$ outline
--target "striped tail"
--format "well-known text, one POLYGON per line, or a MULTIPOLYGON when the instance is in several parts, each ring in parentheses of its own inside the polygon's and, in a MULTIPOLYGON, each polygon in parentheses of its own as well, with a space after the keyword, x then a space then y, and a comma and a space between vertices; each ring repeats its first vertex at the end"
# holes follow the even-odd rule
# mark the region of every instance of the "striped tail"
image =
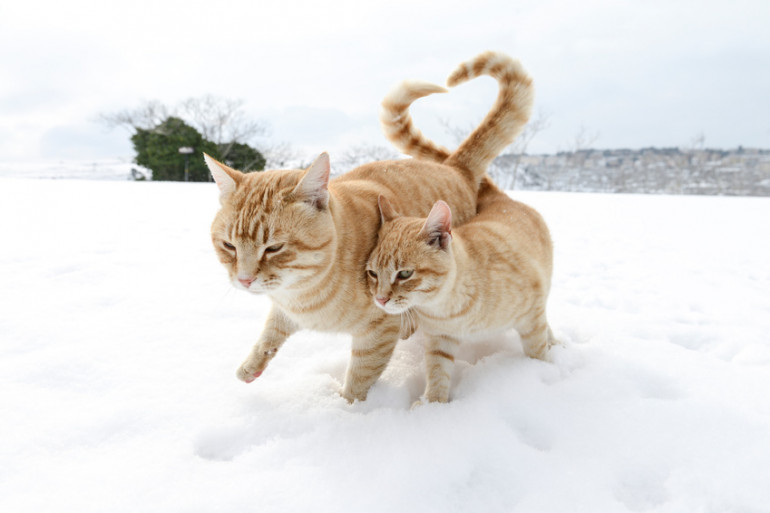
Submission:
POLYGON ((495 104, 481 123, 447 159, 446 164, 461 166, 471 170, 478 179, 482 177, 490 163, 520 134, 530 117, 534 99, 534 90, 533 81, 519 62, 501 53, 493 52, 485 52, 458 67, 449 77, 447 84, 452 87, 482 75, 489 75, 499 82, 499 92, 495 104))
POLYGON ((450 76, 447 82, 450 88, 485 74, 494 78, 499 82, 499 92, 494 106, 481 123, 460 145, 453 153, 427 139, 414 127, 408 111, 409 105, 418 98, 437 92, 447 92, 442 87, 423 82, 404 82, 388 94, 384 100, 381 120, 386 136, 402 152, 413 157, 440 162, 469 169, 477 180, 481 180, 489 164, 520 134, 530 117, 534 98, 534 89, 532 80, 518 61, 498 52, 485 52, 458 67, 450 76))
POLYGON ((443 162, 449 157, 451 152, 427 139, 414 125, 408 110, 409 106, 417 99, 435 93, 443 93, 448 92, 444 87, 421 81, 404 81, 392 90, 383 100, 380 118, 383 130, 386 136, 398 150, 415 158, 439 162, 443 162))

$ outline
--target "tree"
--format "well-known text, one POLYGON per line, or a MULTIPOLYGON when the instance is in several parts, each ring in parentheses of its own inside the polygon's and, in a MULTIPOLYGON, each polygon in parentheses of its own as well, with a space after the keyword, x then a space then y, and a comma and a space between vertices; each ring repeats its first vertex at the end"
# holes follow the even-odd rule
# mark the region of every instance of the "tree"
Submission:
POLYGON ((394 150, 388 147, 364 143, 360 143, 350 147, 334 161, 337 168, 334 172, 344 172, 366 163, 377 161, 390 160, 395 160, 400 158, 398 153, 394 150))
POLYGON ((99 115, 98 120, 110 128, 119 127, 124 127, 135 131, 139 129, 150 130, 160 124, 165 120, 175 115, 174 110, 156 100, 146 102, 135 109, 125 109, 110 113, 103 113, 99 115))
POLYGON ((230 166, 246 172, 264 169, 265 159, 260 152, 243 143, 231 143, 227 145, 229 154, 226 159, 222 155, 222 146, 206 139, 193 127, 176 117, 170 117, 150 129, 138 128, 131 138, 137 153, 136 163, 153 170, 153 179, 162 181, 173 180, 180 181, 185 179, 185 166, 188 167, 190 181, 209 181, 209 172, 200 155, 204 152, 219 160, 225 161, 230 166), (195 150, 193 156, 185 156, 178 151, 182 147, 191 147, 195 150))
POLYGON ((506 188, 515 189, 518 181, 518 172, 521 166, 522 157, 526 155, 529 145, 537 134, 545 130, 550 126, 549 115, 540 110, 534 118, 527 123, 522 131, 508 148, 502 152, 501 156, 513 155, 513 160, 512 169, 507 170, 511 178, 510 183, 503 185, 506 188))
POLYGON ((257 171, 265 169, 266 160, 264 156, 257 150, 245 144, 234 142, 221 145, 223 144, 216 144, 220 156, 220 160, 224 161, 227 165, 243 172, 257 171), (222 156, 226 154, 226 157, 222 156))
POLYGON ((270 169, 301 168, 307 167, 313 159, 304 157, 302 153, 296 150, 288 142, 277 142, 272 144, 260 145, 260 151, 266 159, 265 168, 270 169))
MULTIPOLYGON (((541 132, 547 129, 550 125, 550 115, 539 110, 535 117, 529 120, 522 131, 514 140, 490 165, 489 173, 501 188, 514 189, 519 181, 518 173, 521 166, 521 161, 533 139, 541 132)), ((456 145, 460 145, 480 123, 468 124, 464 127, 454 125, 446 119, 438 119, 447 134, 451 136, 456 145)), ((534 181, 539 181, 543 177, 529 177, 534 181)))
POLYGON ((99 116, 101 122, 111 128, 120 126, 134 131, 134 135, 138 135, 140 130, 149 131, 154 130, 171 118, 182 120, 188 126, 197 130, 203 139, 215 143, 218 148, 217 156, 224 162, 243 163, 250 169, 264 169, 264 158, 244 153, 244 146, 253 145, 256 138, 267 134, 268 130, 264 123, 250 119, 244 111, 244 101, 226 99, 210 95, 195 98, 188 98, 172 108, 155 100, 146 102, 133 109, 126 109, 111 113, 104 113, 99 116), (230 156, 234 150, 239 156, 230 156))
POLYGON ((586 127, 581 125, 579 131, 569 145, 565 160, 566 172, 568 176, 568 190, 575 191, 580 189, 581 176, 587 158, 591 152, 590 148, 596 141, 599 137, 599 132, 590 132, 586 127))
POLYGON ((189 180, 194 181, 208 181, 209 173, 202 158, 194 158, 202 152, 210 153, 214 156, 219 156, 218 148, 214 143, 204 140, 201 134, 194 128, 188 125, 181 119, 171 116, 151 129, 137 128, 131 140, 137 153, 135 160, 138 164, 153 170, 153 180, 168 181, 184 181, 185 161, 186 157, 178 152, 180 147, 191 147, 195 149, 195 154, 188 160, 189 172, 189 180))
MULTIPOLYGON (((205 95, 197 98, 190 98, 180 103, 179 107, 180 117, 187 119, 202 135, 205 139, 213 142, 220 147, 220 154, 223 160, 231 160, 230 152, 235 150, 238 144, 242 146, 237 151, 243 151, 243 145, 252 141, 257 137, 266 135, 268 131, 264 123, 250 119, 246 115, 243 109, 245 101, 228 99, 209 95, 205 95)), ((260 169, 264 167, 263 163, 260 169)))

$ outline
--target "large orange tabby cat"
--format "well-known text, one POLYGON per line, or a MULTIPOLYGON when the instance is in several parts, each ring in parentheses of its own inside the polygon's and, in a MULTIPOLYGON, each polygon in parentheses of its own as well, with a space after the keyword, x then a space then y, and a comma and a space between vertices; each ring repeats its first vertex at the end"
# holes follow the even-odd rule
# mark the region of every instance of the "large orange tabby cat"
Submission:
POLYGON ((546 302, 550 287, 552 267, 552 244, 545 222, 535 210, 510 198, 486 178, 479 191, 477 217, 453 230, 451 213, 446 203, 438 201, 426 218, 400 217, 384 196, 379 198, 382 221, 378 244, 368 261, 367 270, 372 303, 391 315, 407 315, 429 336, 425 351, 427 382, 424 398, 429 401, 447 402, 449 395, 450 378, 456 352, 462 339, 470 335, 490 333, 515 328, 521 336, 525 352, 529 357, 544 358, 553 339, 546 317, 546 302))
POLYGON ((508 60, 513 81, 500 81, 500 94, 493 111, 465 144, 447 156, 444 163, 414 159, 366 164, 330 181, 329 157, 324 153, 306 170, 278 170, 247 174, 240 173, 206 156, 206 161, 219 188, 221 207, 212 225, 212 242, 234 285, 253 293, 269 295, 273 305, 262 334, 236 374, 242 381, 251 382, 263 372, 287 337, 302 328, 333 332, 352 334, 352 353, 341 394, 348 400, 364 400, 370 387, 386 367, 401 331, 400 318, 388 315, 374 305, 369 295, 366 278, 366 262, 376 242, 380 221, 376 198, 383 194, 393 198, 393 206, 407 215, 425 215, 437 199, 446 199, 459 223, 475 215, 478 186, 492 157, 489 148, 519 132, 528 118, 532 101, 531 79, 516 62, 508 60), (510 112, 520 121, 519 125, 485 125, 496 110, 510 112))

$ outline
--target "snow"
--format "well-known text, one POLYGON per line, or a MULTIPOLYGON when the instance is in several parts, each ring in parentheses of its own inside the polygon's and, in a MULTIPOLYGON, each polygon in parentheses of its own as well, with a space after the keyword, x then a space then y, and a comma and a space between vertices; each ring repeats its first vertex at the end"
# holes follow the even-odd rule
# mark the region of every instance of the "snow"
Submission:
POLYGON ((132 162, 132 157, 86 160, 60 160, 21 162, 14 162, 10 161, 0 162, 0 177, 7 178, 35 178, 58 179, 84 179, 107 180, 127 180, 132 179, 132 169, 144 176, 151 176, 151 171, 132 162))
POLYGON ((269 300, 232 289, 210 246, 208 228, 218 204, 215 185, 116 181, 0 179, 0 380, 0 510, 18 512, 208 512, 213 511, 316 512, 472 511, 495 512, 768 512, 770 453, 770 242, 767 234, 770 200, 763 198, 681 197, 518 192, 512 194, 539 209, 551 227, 556 249, 556 268, 548 315, 561 342, 550 364, 525 358, 515 333, 465 346, 455 372, 451 403, 408 409, 423 388, 419 334, 398 346, 391 365, 363 403, 349 405, 337 395, 348 358, 349 336, 302 331, 291 338, 258 381, 246 386, 233 375, 264 323, 269 300))

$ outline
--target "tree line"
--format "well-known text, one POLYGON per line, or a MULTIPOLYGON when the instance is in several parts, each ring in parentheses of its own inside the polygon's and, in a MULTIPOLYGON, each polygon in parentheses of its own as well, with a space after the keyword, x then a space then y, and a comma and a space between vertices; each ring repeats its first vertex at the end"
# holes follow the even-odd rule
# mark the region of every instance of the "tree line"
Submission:
MULTIPOLYGON (((538 112, 515 141, 490 166, 489 173, 501 187, 508 189, 689 194, 770 195, 770 152, 763 150, 716 151, 705 148, 703 135, 697 136, 688 148, 597 151, 591 148, 599 135, 582 128, 565 150, 554 155, 529 155, 526 150, 535 136, 549 126, 549 115, 538 112)), ((131 140, 136 152, 135 163, 152 170, 152 180, 175 180, 206 181, 211 180, 200 154, 204 152, 234 168, 247 172, 264 170, 266 166, 279 169, 298 160, 296 152, 286 143, 262 147, 261 152, 252 145, 255 138, 267 135, 267 126, 245 115, 242 100, 231 100, 208 95, 186 100, 172 108, 156 101, 147 102, 135 108, 102 115, 101 119, 110 127, 121 126, 132 130, 131 140), (189 148, 192 154, 179 153, 180 148, 189 148)), ((390 147, 359 143, 336 155, 334 170, 338 174, 370 161, 396 159, 400 156, 390 147)), ((443 120, 444 129, 458 142, 464 139, 474 126, 458 127, 443 120)))
POLYGON ((132 131, 131 140, 136 152, 135 162, 139 165, 152 170, 152 179, 162 181, 209 181, 209 173, 200 155, 204 152, 234 168, 247 172, 264 170, 266 163, 265 155, 250 144, 256 137, 267 133, 266 125, 248 118, 243 109, 243 101, 224 99, 209 94, 201 97, 188 99, 173 107, 154 101, 145 102, 138 107, 100 115, 101 121, 109 127, 124 127, 132 131), (193 152, 191 157, 179 150, 193 152))

